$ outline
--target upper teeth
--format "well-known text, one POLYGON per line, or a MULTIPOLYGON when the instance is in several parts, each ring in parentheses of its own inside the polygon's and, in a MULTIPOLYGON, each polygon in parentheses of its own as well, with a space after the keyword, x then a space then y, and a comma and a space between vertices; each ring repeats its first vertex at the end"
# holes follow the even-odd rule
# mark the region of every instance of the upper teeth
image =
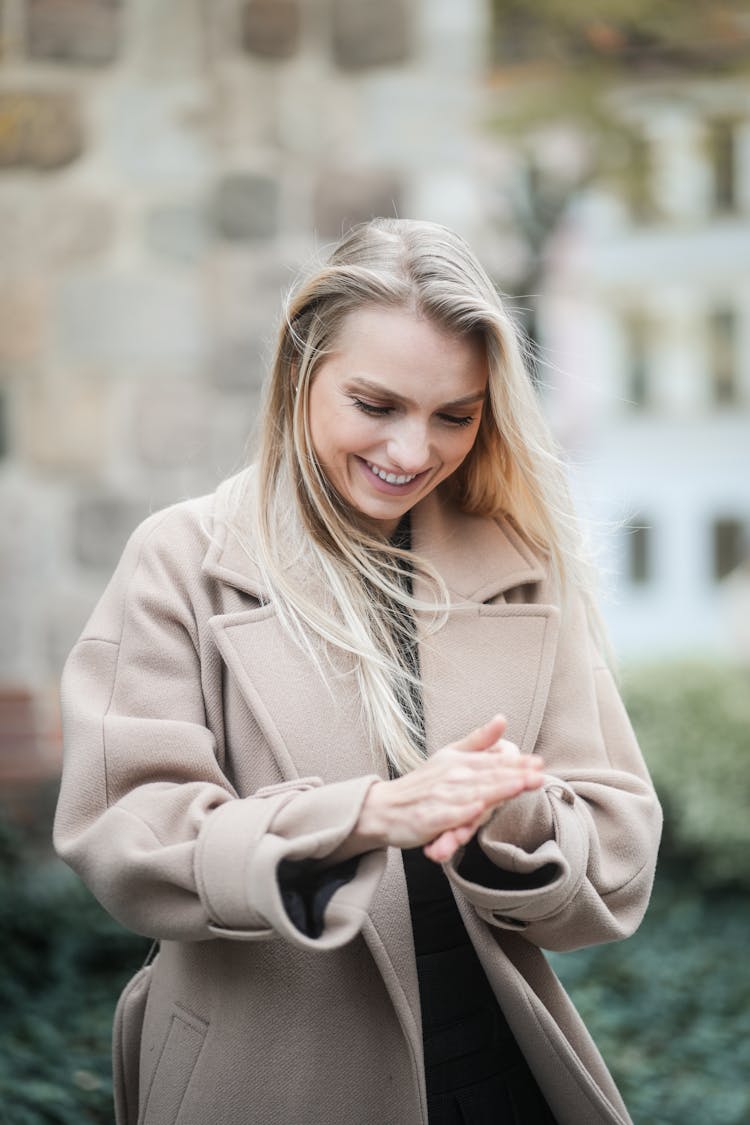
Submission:
POLYGON ((403 475, 397 475, 393 473, 388 473, 370 462, 366 462, 371 471, 382 480, 388 483, 400 485, 407 483, 414 479, 417 474, 403 475))

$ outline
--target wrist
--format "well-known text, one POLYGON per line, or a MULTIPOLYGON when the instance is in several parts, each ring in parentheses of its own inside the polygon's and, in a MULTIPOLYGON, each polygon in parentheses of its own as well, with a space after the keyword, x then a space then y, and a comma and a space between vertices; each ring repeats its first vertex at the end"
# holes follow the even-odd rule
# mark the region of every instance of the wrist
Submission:
POLYGON ((367 791, 356 822, 352 830, 336 849, 321 860, 324 866, 330 866, 371 851, 383 848, 389 843, 381 827, 383 823, 378 811, 379 807, 378 797, 373 801, 372 795, 375 789, 388 783, 376 779, 367 791))
POLYGON ((381 848, 387 846, 388 840, 386 811, 388 806, 388 787, 390 783, 383 780, 375 781, 369 788, 361 808, 355 829, 357 835, 363 843, 369 843, 371 848, 381 848))

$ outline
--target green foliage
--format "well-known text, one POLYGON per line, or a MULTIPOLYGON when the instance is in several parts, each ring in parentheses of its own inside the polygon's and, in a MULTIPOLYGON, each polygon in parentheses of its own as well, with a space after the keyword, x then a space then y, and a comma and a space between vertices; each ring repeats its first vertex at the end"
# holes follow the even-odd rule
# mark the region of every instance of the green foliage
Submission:
MULTIPOLYGON (((637 219, 650 221, 658 217, 650 191, 650 149, 644 141, 643 122, 628 113, 629 94, 656 90, 657 100, 672 100, 683 107, 691 102, 689 90, 700 77, 746 78, 750 70, 750 31, 745 0, 608 0, 593 5, 582 0, 492 0, 490 42, 496 94, 489 104, 488 126, 513 145, 514 155, 523 170, 518 199, 512 199, 511 228, 523 236, 532 259, 524 277, 517 279, 517 292, 534 293, 540 290, 545 248, 549 238, 574 195, 593 183, 605 184, 624 195, 637 219), (544 155, 547 142, 556 129, 569 154, 562 162, 544 155)), ((511 279, 499 278, 504 288, 514 288, 511 279)))
POLYGON ((750 975, 745 968, 750 917, 747 896, 741 892, 699 892, 691 882, 678 883, 664 876, 658 878, 652 902, 640 931, 628 941, 550 957, 612 1071, 636 1125, 743 1125, 750 1120, 750 975))
POLYGON ((627 76, 634 71, 653 77, 654 70, 677 69, 708 72, 714 77, 717 71, 741 68, 747 64, 750 41, 747 26, 747 6, 745 0, 673 0, 600 0, 595 6, 586 0, 537 0, 532 6, 524 0, 492 0, 491 6, 494 34, 494 52, 498 63, 549 62, 559 65, 575 63, 605 67, 610 77, 627 76))
MULTIPOLYGON (((747 892, 750 831, 750 672, 734 668, 685 664, 632 670, 624 677, 624 697, 666 810, 665 840, 654 899, 640 932, 627 942, 551 957, 613 1072, 637 1125, 679 1125, 708 1122, 738 1125, 750 1120, 750 977, 745 968, 750 916, 747 892)), ((112 1118, 110 1054, 111 1019, 118 993, 146 955, 149 942, 129 934, 108 917, 78 880, 57 863, 27 863, 28 842, 4 830, 0 821, 0 941, 4 957, 0 974, 0 1102, 3 1125, 110 1125, 112 1118)))
POLYGON ((628 942, 550 957, 610 1065, 636 1123, 647 1125, 682 1125, 686 1122, 742 1125, 750 1119, 750 975, 745 968, 750 920, 748 856, 750 849, 750 671, 737 667, 685 663, 633 669, 623 678, 624 698, 665 809, 665 834, 653 901, 640 932, 628 942))
MULTIPOLYGON (((630 941, 551 957, 612 1070, 637 1125, 742 1124, 750 1119, 750 976, 744 969, 749 917, 745 893, 700 893, 694 886, 660 878, 642 930, 630 941)), ((123 983, 143 960, 147 943, 125 932, 109 919, 77 881, 55 866, 36 872, 17 865, 12 878, 1 876, 0 935, 5 961, 0 982, 0 1104, 2 1125, 112 1125, 110 1034, 114 1003, 123 983)))
POLYGON ((721 883, 750 887, 750 716, 750 670, 743 668, 704 664, 680 664, 637 669, 625 676, 623 687, 626 704, 665 810, 665 830, 662 856, 665 863, 679 866, 688 879, 707 887, 721 883))
POLYGON ((23 860, 24 844, 0 821, 0 947, 4 952, 0 976, 0 1103, 4 1125, 111 1125, 113 1117, 111 1094, 110 1033, 115 1000, 122 986, 143 960, 148 943, 124 931, 106 915, 73 874, 57 863, 29 866, 23 860))

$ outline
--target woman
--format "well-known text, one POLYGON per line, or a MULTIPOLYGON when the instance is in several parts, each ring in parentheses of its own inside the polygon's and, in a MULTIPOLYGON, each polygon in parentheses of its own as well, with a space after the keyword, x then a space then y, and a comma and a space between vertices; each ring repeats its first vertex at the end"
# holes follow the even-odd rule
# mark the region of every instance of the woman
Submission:
POLYGON ((161 941, 159 956, 122 997, 114 1023, 117 1121, 162 1125, 329 1122, 419 1125, 449 1122, 624 1123, 628 1113, 588 1034, 541 953, 626 937, 638 924, 648 901, 660 828, 659 805, 598 645, 585 567, 561 469, 541 417, 513 328, 488 278, 462 240, 436 224, 378 220, 353 230, 290 298, 268 387, 258 462, 208 497, 157 513, 138 529, 67 665, 63 690, 66 760, 56 827, 56 846, 116 919, 161 941))

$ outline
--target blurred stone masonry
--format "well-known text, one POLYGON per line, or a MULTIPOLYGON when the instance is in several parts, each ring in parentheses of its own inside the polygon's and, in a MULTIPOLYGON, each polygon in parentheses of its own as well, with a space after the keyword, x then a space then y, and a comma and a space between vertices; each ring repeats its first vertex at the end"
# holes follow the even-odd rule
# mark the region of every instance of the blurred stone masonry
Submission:
POLYGON ((70 93, 60 90, 53 92, 21 91, 0 94, 0 168, 26 167, 39 170, 52 169, 66 165, 80 156, 83 150, 82 126, 78 101, 70 93))
POLYGON ((283 296, 300 265, 352 223, 379 214, 422 215, 443 221, 479 242, 486 227, 477 184, 476 146, 488 13, 484 0, 163 0, 1 0, 0 5, 0 499, 3 531, 0 556, 0 790, 13 794, 59 769, 57 686, 61 666, 135 525, 150 512, 181 498, 205 492, 243 463, 283 296))
POLYGON ((24 6, 25 26, 25 47, 30 60, 50 60, 93 65, 111 63, 117 57, 120 35, 120 0, 27 0, 24 6))

